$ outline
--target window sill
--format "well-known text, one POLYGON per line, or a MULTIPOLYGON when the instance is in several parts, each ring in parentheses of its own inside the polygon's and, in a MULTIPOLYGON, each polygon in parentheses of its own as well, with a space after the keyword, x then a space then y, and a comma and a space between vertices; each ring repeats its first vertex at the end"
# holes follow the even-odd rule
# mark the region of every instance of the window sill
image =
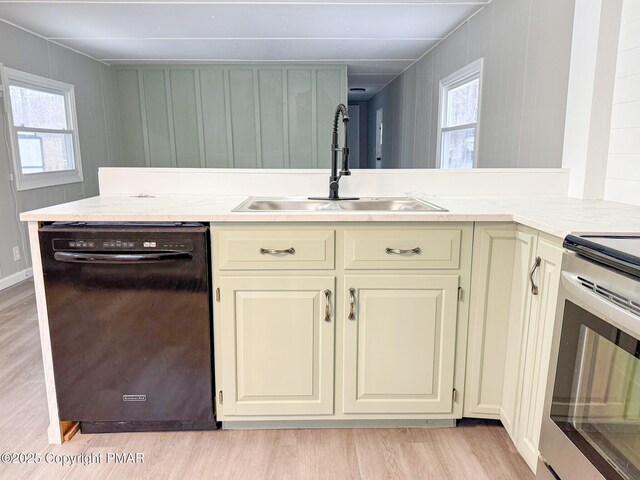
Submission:
POLYGON ((53 172, 24 175, 13 175, 16 182, 16 189, 19 191, 23 191, 35 189, 83 182, 83 178, 82 173, 77 171, 66 171, 62 172, 53 172))

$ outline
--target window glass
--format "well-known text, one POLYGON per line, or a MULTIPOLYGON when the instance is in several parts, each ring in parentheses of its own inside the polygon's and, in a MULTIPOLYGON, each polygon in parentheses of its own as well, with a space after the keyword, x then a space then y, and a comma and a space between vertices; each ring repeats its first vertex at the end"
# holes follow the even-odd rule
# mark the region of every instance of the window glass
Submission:
POLYGON ((475 128, 466 128, 468 129, 452 130, 443 132, 442 137, 442 168, 473 168, 473 164, 475 143, 475 128))
POLYGON ((28 174, 69 170, 75 170, 75 164, 73 150, 72 134, 61 133, 18 132, 18 141, 21 169, 23 174, 28 174))
POLYGON ((447 112, 444 127, 452 126, 463 125, 477 122, 478 96, 479 78, 473 80, 451 89, 447 91, 447 112))
POLYGON ((64 130, 68 129, 64 95, 56 94, 15 85, 10 85, 10 93, 14 126, 19 127, 50 129, 64 130))

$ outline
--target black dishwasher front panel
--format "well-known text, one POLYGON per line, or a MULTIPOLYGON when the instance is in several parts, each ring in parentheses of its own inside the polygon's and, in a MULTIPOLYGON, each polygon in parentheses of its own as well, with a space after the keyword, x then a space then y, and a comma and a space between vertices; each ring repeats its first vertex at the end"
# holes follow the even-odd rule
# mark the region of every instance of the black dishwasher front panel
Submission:
POLYGON ((214 421, 210 302, 208 228, 201 225, 163 226, 55 225, 41 227, 40 240, 58 406, 60 419, 87 422, 162 422, 205 423, 214 421))

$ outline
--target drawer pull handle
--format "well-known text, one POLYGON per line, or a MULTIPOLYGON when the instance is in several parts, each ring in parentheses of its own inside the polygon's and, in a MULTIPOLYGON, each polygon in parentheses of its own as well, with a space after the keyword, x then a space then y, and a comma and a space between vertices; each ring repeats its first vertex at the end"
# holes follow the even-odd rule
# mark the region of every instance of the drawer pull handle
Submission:
POLYGON ((327 289, 324 291, 325 297, 325 316, 324 321, 326 322, 330 322, 331 320, 331 291, 327 289))
POLYGON ((355 301, 356 303, 355 296, 355 289, 350 287, 349 291, 349 295, 350 311, 348 317, 349 320, 355 320, 355 301))
POLYGON ((259 250, 260 254, 271 254, 275 255, 280 254, 287 254, 291 255, 295 254, 295 248, 291 247, 286 249, 282 249, 260 248, 259 250))
POLYGON ((535 283, 534 279, 534 275, 538 267, 540 266, 541 262, 541 257, 537 256, 534 263, 529 276, 531 284, 531 291, 533 295, 538 295, 539 291, 539 288, 535 283))
POLYGON ((384 251, 388 254, 419 254, 421 253, 421 249, 420 247, 416 247, 411 249, 403 249, 391 248, 387 247, 384 251))

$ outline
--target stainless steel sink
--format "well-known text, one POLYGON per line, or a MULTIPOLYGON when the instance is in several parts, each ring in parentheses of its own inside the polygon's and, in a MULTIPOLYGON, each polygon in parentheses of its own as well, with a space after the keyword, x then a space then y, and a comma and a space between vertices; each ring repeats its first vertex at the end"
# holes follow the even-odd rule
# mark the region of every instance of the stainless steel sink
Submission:
POLYGON ((411 198, 393 197, 381 198, 363 198, 359 200, 338 202, 340 209, 347 211, 407 211, 411 212, 418 211, 446 211, 445 209, 424 201, 411 198))
POLYGON ((239 206, 232 211, 312 211, 335 210, 335 202, 301 199, 260 199, 251 197, 246 201, 239 206))
POLYGON ((287 212, 314 212, 331 211, 335 212, 344 211, 355 212, 359 211, 368 212, 376 211, 381 212, 395 211, 408 212, 441 212, 447 210, 425 201, 406 197, 365 197, 358 200, 341 200, 337 201, 323 200, 311 200, 306 198, 284 197, 250 197, 232 210, 236 212, 274 212, 278 211, 287 212))

